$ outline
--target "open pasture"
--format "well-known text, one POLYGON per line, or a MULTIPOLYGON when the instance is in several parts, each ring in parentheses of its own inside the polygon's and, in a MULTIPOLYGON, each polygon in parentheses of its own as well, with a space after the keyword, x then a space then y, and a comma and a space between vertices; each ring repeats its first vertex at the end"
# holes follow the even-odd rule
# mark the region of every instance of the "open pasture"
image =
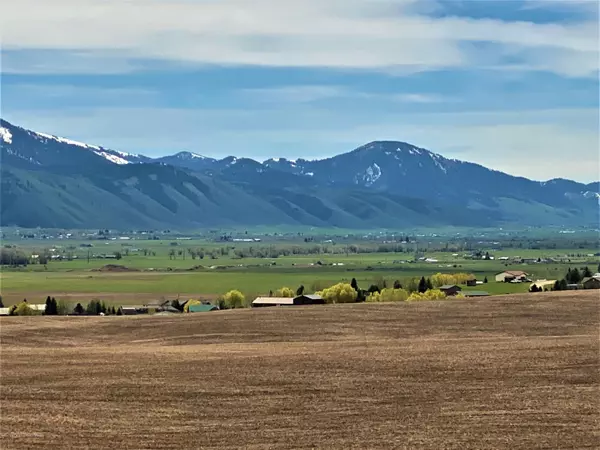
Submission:
MULTIPOLYGON (((362 287, 367 288, 383 277, 390 287, 397 278, 403 282, 412 277, 429 276, 438 271, 456 272, 461 269, 436 268, 429 265, 407 265, 400 267, 380 268, 366 271, 364 267, 314 267, 310 268, 276 267, 255 269, 241 268, 174 272, 142 271, 124 272, 68 271, 50 272, 8 271, 0 275, 2 283, 1 290, 4 303, 8 305, 27 299, 32 302, 43 301, 48 294, 60 299, 73 299, 90 300, 94 298, 117 304, 139 304, 142 299, 151 300, 164 297, 175 298, 179 295, 191 297, 215 297, 233 289, 239 289, 249 297, 262 294, 286 286, 293 288, 303 285, 310 291, 317 285, 324 287, 343 281, 349 282, 354 277, 362 287)), ((529 284, 510 284, 489 282, 485 287, 491 294, 527 292, 529 284)), ((486 275, 492 281, 494 272, 475 273, 481 279, 486 275)))
POLYGON ((169 317, 9 317, 0 319, 2 354, 2 426, 0 430, 3 448, 155 448, 474 448, 594 448, 600 438, 598 407, 598 333, 600 300, 596 292, 565 292, 411 304, 362 304, 230 311, 169 317))

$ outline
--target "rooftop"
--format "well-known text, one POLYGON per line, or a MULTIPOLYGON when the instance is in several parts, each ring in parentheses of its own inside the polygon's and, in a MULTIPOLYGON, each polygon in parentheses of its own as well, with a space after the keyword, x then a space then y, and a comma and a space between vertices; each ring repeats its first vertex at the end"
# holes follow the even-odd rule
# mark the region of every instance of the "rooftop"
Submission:
POLYGON ((466 297, 480 297, 487 296, 491 295, 487 292, 485 291, 464 291, 463 294, 466 297))
POLYGON ((274 297, 258 297, 251 303, 256 304, 276 304, 293 305, 294 303, 294 298, 274 297))

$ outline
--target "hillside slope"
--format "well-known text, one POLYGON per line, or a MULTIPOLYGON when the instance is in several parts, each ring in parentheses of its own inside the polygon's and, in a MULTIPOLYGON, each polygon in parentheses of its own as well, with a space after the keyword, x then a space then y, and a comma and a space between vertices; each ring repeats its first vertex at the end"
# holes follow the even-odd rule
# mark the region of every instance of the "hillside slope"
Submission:
POLYGON ((491 170, 479 165, 450 159, 402 142, 373 142, 348 153, 317 161, 273 159, 261 163, 251 159, 232 156, 219 160, 184 151, 157 159, 131 154, 24 129, 1 120, 0 125, 1 162, 1 224, 31 227, 102 227, 121 228, 166 226, 184 228, 211 226, 280 225, 304 225, 321 227, 365 228, 423 226, 496 226, 505 224, 528 225, 592 225, 598 222, 598 182, 587 185, 560 179, 541 183, 491 170))

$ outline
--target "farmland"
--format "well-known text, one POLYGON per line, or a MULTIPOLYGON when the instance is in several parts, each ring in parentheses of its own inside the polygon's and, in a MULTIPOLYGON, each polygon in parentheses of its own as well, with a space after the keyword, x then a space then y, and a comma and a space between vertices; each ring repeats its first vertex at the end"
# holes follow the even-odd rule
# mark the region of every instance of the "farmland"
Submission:
MULTIPOLYGON (((365 239, 358 236, 344 236, 331 239, 315 236, 305 239, 301 236, 261 236, 260 242, 220 242, 214 238, 198 237, 183 240, 173 237, 151 240, 139 238, 128 240, 93 240, 80 238, 45 240, 8 239, 2 242, 25 255, 49 255, 45 265, 32 258, 32 264, 16 267, 4 266, 0 275, 0 288, 4 305, 12 305, 26 298, 31 302, 43 302, 48 295, 73 303, 99 299, 116 305, 139 304, 158 299, 184 297, 212 300, 231 289, 239 289, 249 298, 286 286, 295 289, 302 284, 310 292, 341 281, 349 282, 354 277, 362 288, 385 282, 390 286, 396 279, 405 284, 412 278, 431 275, 437 272, 448 273, 464 272, 473 274, 480 280, 493 280, 494 274, 507 269, 528 271, 534 279, 560 279, 569 267, 586 265, 596 270, 599 260, 597 243, 589 236, 576 240, 562 237, 550 240, 531 242, 524 238, 501 242, 464 241, 454 238, 433 236, 414 239, 409 243, 384 244, 386 237, 365 239), (495 259, 487 260, 468 258, 475 250, 480 253, 491 252, 495 259), (514 261, 515 257, 531 259, 550 259, 541 264, 514 261), (124 270, 105 270, 109 264, 120 266, 124 270)), ((509 294, 527 291, 528 285, 489 282, 484 289, 491 294, 509 294)))
POLYGON ((598 408, 598 310, 600 303, 597 293, 580 291, 491 297, 486 299, 415 303, 338 305, 260 310, 238 310, 166 317, 8 317, 2 319, 2 426, 0 432, 4 448, 265 448, 594 448, 600 438, 598 408))

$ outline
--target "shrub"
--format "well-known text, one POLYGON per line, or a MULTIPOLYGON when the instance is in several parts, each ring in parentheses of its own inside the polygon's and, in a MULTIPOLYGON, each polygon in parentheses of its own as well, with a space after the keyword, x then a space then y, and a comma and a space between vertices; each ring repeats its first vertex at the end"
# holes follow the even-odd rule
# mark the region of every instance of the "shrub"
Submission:
POLYGON ((413 292, 408 298, 407 301, 417 301, 438 300, 443 300, 447 298, 445 293, 441 291, 436 289, 432 289, 422 293, 413 292))
POLYGON ((41 314, 39 312, 34 310, 25 302, 22 302, 17 305, 16 306, 13 312, 13 315, 20 316, 30 316, 37 315, 41 314))
POLYGON ((323 291, 316 293, 322 296, 327 303, 351 303, 356 301, 358 295, 357 291, 353 288, 351 284, 345 283, 339 283, 335 285, 325 289, 323 291))
POLYGON ((245 297, 240 291, 236 290, 232 290, 223 295, 223 300, 226 306, 231 309, 243 307, 245 302, 245 297))

